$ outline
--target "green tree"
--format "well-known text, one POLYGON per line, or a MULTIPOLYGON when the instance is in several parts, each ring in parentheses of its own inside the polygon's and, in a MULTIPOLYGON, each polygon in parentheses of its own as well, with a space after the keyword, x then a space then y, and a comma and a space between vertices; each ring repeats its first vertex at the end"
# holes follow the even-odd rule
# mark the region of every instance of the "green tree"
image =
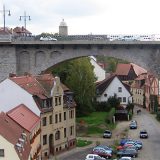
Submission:
POLYGON ((128 103, 126 108, 128 111, 129 113, 131 110, 133 115, 134 108, 134 104, 132 103, 128 103))
POLYGON ((95 96, 95 76, 93 71, 93 67, 90 62, 89 58, 80 58, 72 61, 72 66, 69 71, 69 75, 68 75, 65 83, 70 89, 74 91, 75 99, 76 102, 78 106, 77 107, 77 116, 80 116, 88 113, 94 110, 93 105, 93 99, 95 96))
POLYGON ((110 104, 111 108, 117 108, 120 104, 120 100, 118 99, 116 94, 114 94, 114 96, 108 98, 108 103, 110 104))

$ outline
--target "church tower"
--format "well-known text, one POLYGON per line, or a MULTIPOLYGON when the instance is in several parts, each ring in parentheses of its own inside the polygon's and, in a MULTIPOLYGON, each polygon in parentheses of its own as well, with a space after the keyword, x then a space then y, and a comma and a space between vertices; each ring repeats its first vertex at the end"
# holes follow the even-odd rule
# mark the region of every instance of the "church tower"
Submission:
POLYGON ((64 23, 64 19, 63 19, 59 26, 59 35, 62 36, 67 36, 68 34, 68 27, 66 23, 65 21, 64 23))

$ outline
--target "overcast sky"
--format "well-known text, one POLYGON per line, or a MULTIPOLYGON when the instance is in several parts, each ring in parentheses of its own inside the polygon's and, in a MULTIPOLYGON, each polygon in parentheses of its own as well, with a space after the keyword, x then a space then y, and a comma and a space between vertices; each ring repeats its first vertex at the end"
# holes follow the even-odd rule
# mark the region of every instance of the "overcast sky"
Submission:
POLYGON ((70 35, 75 34, 132 34, 160 34, 160 0, 0 0, 0 11, 1 9, 0 18, 0 26, 3 27, 3 5, 5 5, 6 10, 11 10, 11 16, 9 17, 6 11, 6 26, 11 27, 24 26, 24 20, 22 17, 22 21, 19 21, 19 17, 24 15, 24 11, 26 11, 27 16, 31 16, 31 21, 28 21, 27 17, 27 29, 33 33, 31 34, 39 34, 43 32, 57 33, 60 22, 64 19, 68 26, 68 31, 70 35))

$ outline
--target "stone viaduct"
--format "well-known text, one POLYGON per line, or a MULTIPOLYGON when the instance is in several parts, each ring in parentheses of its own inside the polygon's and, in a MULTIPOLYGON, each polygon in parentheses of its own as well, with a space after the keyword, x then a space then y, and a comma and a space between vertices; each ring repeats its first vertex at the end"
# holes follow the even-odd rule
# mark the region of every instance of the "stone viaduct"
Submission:
POLYGON ((155 41, 153 42, 145 41, 147 42, 138 41, 130 42, 132 41, 125 42, 127 41, 120 41, 90 40, 92 41, 86 40, 77 40, 73 41, 20 41, 0 42, 0 81, 8 77, 10 73, 14 73, 20 75, 24 73, 24 72, 28 72, 32 74, 39 74, 43 71, 52 66, 64 61, 80 57, 94 55, 103 55, 123 59, 136 64, 154 73, 159 77, 160 75, 160 42, 155 41))

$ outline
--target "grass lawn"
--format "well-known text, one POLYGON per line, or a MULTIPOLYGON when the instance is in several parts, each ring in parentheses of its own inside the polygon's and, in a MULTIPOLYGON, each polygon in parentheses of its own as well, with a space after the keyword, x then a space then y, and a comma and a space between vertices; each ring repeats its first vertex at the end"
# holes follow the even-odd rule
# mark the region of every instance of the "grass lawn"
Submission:
POLYGON ((87 125, 88 126, 87 133, 85 134, 89 135, 93 134, 97 134, 102 136, 102 134, 106 128, 107 129, 112 130, 114 127, 115 129, 115 124, 107 124, 105 121, 106 118, 109 113, 107 112, 94 112, 89 115, 89 116, 77 118, 77 122, 79 123, 83 123, 87 125))
POLYGON ((92 144, 92 141, 83 140, 79 139, 77 139, 77 147, 82 147, 92 144))

